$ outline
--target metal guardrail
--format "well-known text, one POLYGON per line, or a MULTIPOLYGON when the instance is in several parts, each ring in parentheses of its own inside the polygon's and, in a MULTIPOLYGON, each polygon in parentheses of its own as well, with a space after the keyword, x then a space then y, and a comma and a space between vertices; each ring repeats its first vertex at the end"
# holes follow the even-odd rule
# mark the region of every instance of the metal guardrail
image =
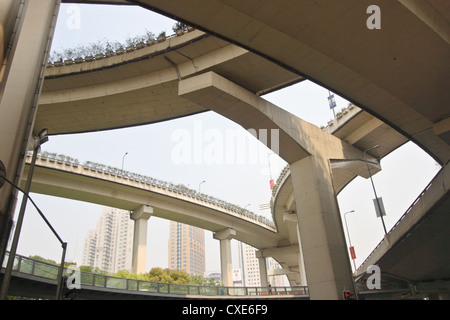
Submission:
MULTIPOLYGON (((159 294, 187 296, 252 296, 278 296, 282 295, 301 296, 305 296, 309 295, 308 287, 232 287, 191 285, 162 283, 116 277, 80 271, 80 289, 95 290, 95 288, 100 288, 118 290, 123 290, 123 294, 133 294, 138 292, 159 294)), ((13 269, 13 271, 49 280, 57 281, 58 270, 59 266, 36 260, 18 255, 16 254, 13 269)), ((64 272, 64 276, 69 277, 71 271, 66 268, 64 272)), ((9 257, 7 252, 4 261, 4 268, 9 257)))

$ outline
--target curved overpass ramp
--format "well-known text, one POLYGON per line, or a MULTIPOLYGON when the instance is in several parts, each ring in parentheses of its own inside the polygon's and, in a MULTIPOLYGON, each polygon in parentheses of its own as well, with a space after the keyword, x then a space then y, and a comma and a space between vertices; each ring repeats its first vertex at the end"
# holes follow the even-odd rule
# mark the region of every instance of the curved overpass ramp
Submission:
MULTIPOLYGON (((381 29, 368 29, 367 22, 371 16, 369 8, 374 2, 369 0, 317 1, 273 1, 199 0, 187 2, 179 0, 161 2, 156 0, 129 0, 122 3, 133 3, 187 23, 236 44, 268 59, 288 70, 320 84, 359 106, 391 126, 421 147, 442 165, 450 160, 450 131, 448 105, 450 98, 448 87, 450 80, 450 25, 450 4, 446 1, 379 1, 381 29)), ((103 2, 84 0, 84 3, 103 2)))
POLYGON ((104 130, 152 123, 208 111, 208 109, 178 96, 178 82, 197 74, 212 71, 234 82, 256 94, 262 94, 302 80, 303 78, 276 65, 246 50, 197 30, 193 30, 182 35, 170 37, 161 42, 143 44, 123 51, 109 52, 91 59, 72 60, 47 67, 34 128, 35 133, 46 127, 50 135, 104 130))
MULTIPOLYGON (((36 162, 31 191, 32 192, 88 202, 130 211, 134 211, 142 205, 152 206, 154 216, 191 225, 214 232, 230 228, 236 231, 235 239, 242 241, 256 248, 273 247, 282 244, 285 240, 277 233, 273 224, 268 220, 214 198, 199 194, 182 187, 136 175, 129 176, 108 170, 102 170, 89 166, 47 158, 39 157, 36 162)), ((29 169, 27 164, 25 175, 29 169)))

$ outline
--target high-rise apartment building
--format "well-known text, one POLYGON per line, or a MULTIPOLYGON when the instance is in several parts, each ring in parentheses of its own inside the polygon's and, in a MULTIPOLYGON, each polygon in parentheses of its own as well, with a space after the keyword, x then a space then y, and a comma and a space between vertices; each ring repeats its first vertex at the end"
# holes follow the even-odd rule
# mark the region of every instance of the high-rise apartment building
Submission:
POLYGON ((254 248, 242 242, 238 242, 238 247, 239 261, 240 267, 242 270, 242 285, 246 287, 259 287, 261 282, 260 281, 259 261, 256 257, 255 252, 256 252, 254 248))
MULTIPOLYGON (((242 274, 241 285, 247 287, 257 287, 261 286, 260 273, 260 268, 258 258, 256 258, 256 249, 244 243, 240 242, 238 244, 238 250, 240 267, 242 270, 242 274)), ((285 276, 275 275, 274 274, 273 270, 277 269, 281 269, 281 265, 272 258, 265 258, 268 276, 268 282, 273 286, 286 286, 285 276)))
POLYGON ((93 267, 95 263, 96 251, 96 245, 97 235, 96 230, 89 230, 84 241, 83 249, 82 254, 82 263, 80 263, 84 266, 91 266, 93 267))
POLYGON ((169 246, 168 264, 170 269, 176 269, 185 271, 189 274, 194 275, 199 275, 204 276, 205 268, 205 243, 204 230, 193 226, 171 221, 170 223, 169 246))
POLYGON ((130 218, 128 211, 121 210, 114 208, 105 207, 98 222, 95 230, 90 230, 86 236, 83 249, 82 264, 93 267, 97 267, 102 270, 110 273, 114 273, 120 270, 127 270, 131 272, 134 227, 134 223, 130 218))

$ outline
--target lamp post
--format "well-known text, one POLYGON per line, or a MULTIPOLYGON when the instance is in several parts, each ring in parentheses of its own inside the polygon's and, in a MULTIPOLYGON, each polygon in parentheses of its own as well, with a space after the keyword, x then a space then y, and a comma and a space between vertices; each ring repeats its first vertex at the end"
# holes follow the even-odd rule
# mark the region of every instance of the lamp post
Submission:
POLYGON ((13 239, 5 272, 3 278, 2 284, 0 290, 0 300, 4 300, 6 297, 8 291, 17 248, 27 203, 28 197, 30 191, 33 173, 37 156, 40 150, 40 146, 44 143, 48 141, 47 133, 47 129, 43 129, 35 138, 35 141, 33 150, 33 154, 29 169, 28 175, 20 209, 18 216, 13 239))
MULTIPOLYGON (((367 170, 368 168, 369 177, 371 181, 372 187, 375 197, 377 205, 380 215, 385 234, 386 236, 387 232, 385 224, 383 217, 383 213, 381 209, 381 205, 378 197, 376 191, 372 177, 368 161, 366 159, 367 170)), ((379 145, 376 145, 372 147, 365 150, 364 153, 364 157, 366 156, 366 152, 380 147, 379 145)))
POLYGON ((199 193, 201 193, 201 185, 206 182, 205 180, 200 183, 199 184, 199 193))
POLYGON ((122 166, 121 171, 122 169, 122 174, 123 174, 124 160, 125 156, 129 153, 127 152, 126 152, 123 157, 122 162, 122 166))
MULTIPOLYGON (((349 243, 349 245, 350 251, 352 247, 350 236, 348 229, 346 217, 346 214, 355 212, 355 210, 352 210, 344 213, 344 218, 346 227, 347 235, 349 243)), ((355 263, 354 250, 353 253, 351 252, 351 258, 352 258, 355 270, 356 273, 356 265, 355 263)))

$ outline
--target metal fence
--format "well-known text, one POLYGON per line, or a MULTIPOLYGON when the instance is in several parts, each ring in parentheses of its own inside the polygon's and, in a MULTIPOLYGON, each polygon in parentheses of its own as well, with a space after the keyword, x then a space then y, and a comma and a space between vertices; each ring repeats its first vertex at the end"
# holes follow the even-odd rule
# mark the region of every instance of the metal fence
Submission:
MULTIPOLYGON (((309 294, 307 287, 300 286, 296 287, 232 287, 173 284, 153 282, 133 279, 121 278, 105 275, 79 271, 79 281, 81 289, 88 289, 103 288, 117 290, 123 290, 125 294, 138 292, 159 294, 192 296, 273 296, 286 295, 305 296, 309 294)), ((58 273, 59 266, 28 258, 16 254, 13 267, 13 271, 42 278, 56 281, 58 273)), ((65 269, 64 275, 67 277, 72 276, 73 270, 65 269)), ((6 267, 8 252, 1 267, 6 267)))

